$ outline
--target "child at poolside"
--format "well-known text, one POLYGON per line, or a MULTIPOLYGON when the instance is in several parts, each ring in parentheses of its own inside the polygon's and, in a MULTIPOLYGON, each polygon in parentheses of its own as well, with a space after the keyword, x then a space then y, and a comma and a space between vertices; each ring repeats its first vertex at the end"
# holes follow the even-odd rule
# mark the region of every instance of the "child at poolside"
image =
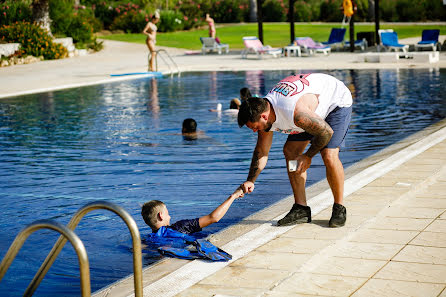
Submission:
POLYGON ((146 224, 151 228, 153 233, 156 233, 163 225, 177 231, 188 234, 192 233, 199 232, 205 227, 217 222, 224 216, 234 200, 244 195, 243 191, 239 188, 214 210, 209 214, 198 218, 181 220, 171 225, 170 224, 170 220, 171 218, 168 210, 166 206, 162 201, 154 200, 147 202, 142 206, 141 214, 146 224))

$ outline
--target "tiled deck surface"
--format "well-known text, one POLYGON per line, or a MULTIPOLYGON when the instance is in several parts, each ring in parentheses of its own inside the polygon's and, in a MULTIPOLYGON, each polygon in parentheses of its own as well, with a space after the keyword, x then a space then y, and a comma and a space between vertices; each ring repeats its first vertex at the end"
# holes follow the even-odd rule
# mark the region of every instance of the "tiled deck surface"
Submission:
POLYGON ((327 209, 314 216, 312 223, 299 225, 265 244, 175 296, 333 296, 446 296, 446 139, 440 143, 429 149, 348 196, 344 201, 348 211, 348 219, 345 227, 336 229, 328 228, 328 220, 331 214, 331 209, 327 209))

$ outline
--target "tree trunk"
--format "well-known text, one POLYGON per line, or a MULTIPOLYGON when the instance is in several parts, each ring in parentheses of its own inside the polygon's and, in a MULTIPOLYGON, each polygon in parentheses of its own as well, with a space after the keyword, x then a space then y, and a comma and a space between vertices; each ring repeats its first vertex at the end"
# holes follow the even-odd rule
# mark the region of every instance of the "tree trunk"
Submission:
POLYGON ((48 31, 49 35, 52 36, 51 29, 50 24, 51 26, 51 20, 49 14, 49 0, 33 0, 32 5, 32 7, 33 21, 39 25, 44 29, 48 31))
POLYGON ((250 22, 257 22, 257 1, 255 0, 250 0, 249 9, 250 10, 249 15, 250 22))

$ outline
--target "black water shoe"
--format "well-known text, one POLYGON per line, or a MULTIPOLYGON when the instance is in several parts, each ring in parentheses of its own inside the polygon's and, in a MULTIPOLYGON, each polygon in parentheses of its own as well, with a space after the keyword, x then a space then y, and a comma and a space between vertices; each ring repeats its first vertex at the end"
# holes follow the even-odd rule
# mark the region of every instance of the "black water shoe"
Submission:
POLYGON ((278 221, 277 225, 280 226, 287 226, 296 224, 307 223, 311 222, 311 209, 309 206, 305 206, 297 204, 294 204, 292 208, 288 214, 285 217, 278 221))
POLYGON ((329 223, 329 227, 341 227, 345 225, 346 219, 346 209, 343 205, 336 203, 334 203, 332 211, 332 215, 330 220, 329 223))

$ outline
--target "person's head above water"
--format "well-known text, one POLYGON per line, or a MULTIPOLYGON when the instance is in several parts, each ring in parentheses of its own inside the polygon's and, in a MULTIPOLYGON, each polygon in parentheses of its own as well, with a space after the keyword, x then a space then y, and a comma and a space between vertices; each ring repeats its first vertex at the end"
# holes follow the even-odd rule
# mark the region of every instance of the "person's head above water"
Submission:
POLYGON ((231 100, 230 103, 229 109, 237 109, 237 111, 240 107, 241 103, 239 99, 235 98, 231 100))
POLYGON ((162 201, 156 200, 152 200, 147 202, 142 206, 141 213, 143 219, 148 226, 154 231, 158 230, 161 226, 169 226, 171 217, 170 216, 166 206, 162 201))
POLYGON ((247 100, 248 98, 252 97, 250 90, 248 88, 244 87, 245 88, 240 89, 240 99, 243 101, 247 100))
POLYGON ((184 120, 182 126, 182 133, 195 133, 197 129, 197 124, 195 120, 191 118, 188 118, 184 120))

